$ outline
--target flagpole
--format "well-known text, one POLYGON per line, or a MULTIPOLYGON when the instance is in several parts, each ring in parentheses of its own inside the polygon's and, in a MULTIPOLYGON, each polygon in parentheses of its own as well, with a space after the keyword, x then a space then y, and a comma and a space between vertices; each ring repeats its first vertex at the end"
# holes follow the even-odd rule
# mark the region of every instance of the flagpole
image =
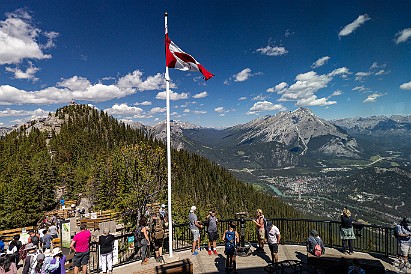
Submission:
MULTIPOLYGON (((168 213, 169 235, 169 258, 173 257, 173 235, 172 216, 171 193, 171 152, 170 119, 170 94, 169 85, 170 87, 169 69, 166 64, 165 78, 166 82, 166 113, 167 141, 167 168, 168 190, 168 213)), ((165 11, 165 33, 168 33, 167 16, 169 15, 165 11)))

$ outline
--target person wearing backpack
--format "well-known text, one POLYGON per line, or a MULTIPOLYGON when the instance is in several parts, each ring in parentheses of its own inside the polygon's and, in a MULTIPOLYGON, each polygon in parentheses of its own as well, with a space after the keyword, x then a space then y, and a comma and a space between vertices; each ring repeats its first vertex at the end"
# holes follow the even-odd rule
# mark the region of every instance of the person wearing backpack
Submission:
POLYGON ((215 211, 213 210, 211 211, 210 211, 208 216, 207 219, 207 224, 208 222, 207 229, 209 241, 208 244, 208 254, 211 255, 213 251, 214 255, 218 255, 216 248, 216 242, 218 238, 217 225, 218 220, 216 217, 215 211))
POLYGON ((398 267, 405 267, 410 268, 411 266, 409 262, 408 263, 409 254, 411 254, 411 228, 410 223, 411 223, 409 218, 404 217, 400 223, 396 226, 395 231, 395 235, 397 239, 399 245, 399 249, 401 253, 400 256, 401 256, 400 261, 400 266, 398 267))
POLYGON ((165 261, 162 255, 162 250, 164 241, 165 231, 165 225, 164 220, 160 214, 159 212, 152 217, 153 221, 152 234, 152 241, 154 244, 156 262, 165 262, 165 261))
POLYGON ((267 239, 269 247, 271 254, 272 261, 273 265, 278 262, 278 247, 280 243, 281 237, 280 231, 279 231, 278 227, 273 224, 271 224, 271 226, 268 232, 268 236, 267 239))
POLYGON ((24 250, 27 251, 27 254, 24 261, 24 265, 23 269, 22 274, 32 274, 34 267, 37 262, 36 259, 38 254, 40 254, 41 253, 37 251, 37 247, 32 243, 28 243, 27 245, 26 243, 24 250))
POLYGON ((319 236, 317 231, 315 230, 311 230, 310 233, 309 237, 307 238, 307 242, 306 244, 307 248, 307 252, 315 256, 319 257, 325 253, 325 248, 322 240, 319 236))
POLYGON ((223 240, 225 245, 225 249, 224 253, 226 254, 226 271, 227 271, 231 268, 232 268, 234 273, 237 273, 236 268, 236 245, 239 241, 239 235, 237 231, 236 232, 236 227, 235 223, 230 223, 229 228, 229 229, 225 231, 222 237, 222 241, 223 240))
POLYGON ((265 218, 261 209, 257 209, 256 214, 256 219, 252 221, 255 223, 257 231, 258 243, 257 253, 258 252, 264 252, 265 231, 265 218))

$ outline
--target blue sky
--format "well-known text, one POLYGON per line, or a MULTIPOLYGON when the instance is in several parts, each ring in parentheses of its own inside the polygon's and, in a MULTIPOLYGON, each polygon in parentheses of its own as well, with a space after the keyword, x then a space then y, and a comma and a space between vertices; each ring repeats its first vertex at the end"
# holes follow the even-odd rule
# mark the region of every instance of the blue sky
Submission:
POLYGON ((86 103, 126 121, 137 121, 150 126, 165 119, 165 94, 164 11, 168 12, 168 26, 170 39, 182 49, 193 56, 215 76, 206 82, 201 78, 201 74, 170 69, 172 97, 171 106, 172 119, 184 121, 207 127, 225 127, 247 122, 257 117, 303 107, 309 108, 322 118, 329 119, 360 116, 411 114, 411 1, 400 1, 163 1, 92 1, 37 1, 1 0, 0 5, 0 126, 6 126, 46 115, 74 99, 77 103, 86 103))

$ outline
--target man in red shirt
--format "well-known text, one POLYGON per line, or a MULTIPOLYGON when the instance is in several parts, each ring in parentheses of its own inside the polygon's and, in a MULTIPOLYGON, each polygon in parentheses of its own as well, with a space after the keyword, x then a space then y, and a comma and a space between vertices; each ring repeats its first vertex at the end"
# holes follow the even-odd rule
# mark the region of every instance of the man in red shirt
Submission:
POLYGON ((84 223, 80 225, 80 229, 81 231, 75 235, 70 245, 70 249, 74 251, 75 255, 73 259, 74 270, 74 274, 78 274, 79 273, 79 269, 81 266, 82 270, 82 273, 85 274, 87 273, 87 265, 89 261, 89 245, 91 237, 91 234, 89 230, 86 230, 86 223, 85 225, 84 223))

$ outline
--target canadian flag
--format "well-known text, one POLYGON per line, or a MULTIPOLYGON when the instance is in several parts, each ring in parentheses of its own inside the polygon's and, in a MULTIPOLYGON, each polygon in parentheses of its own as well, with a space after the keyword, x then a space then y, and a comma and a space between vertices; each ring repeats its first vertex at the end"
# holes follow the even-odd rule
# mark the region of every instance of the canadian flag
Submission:
POLYGON ((214 75, 208 71, 198 62, 190 55, 181 50, 178 46, 171 41, 168 36, 167 31, 165 35, 166 51, 166 67, 173 68, 185 71, 200 71, 203 75, 205 80, 211 79, 214 75))

